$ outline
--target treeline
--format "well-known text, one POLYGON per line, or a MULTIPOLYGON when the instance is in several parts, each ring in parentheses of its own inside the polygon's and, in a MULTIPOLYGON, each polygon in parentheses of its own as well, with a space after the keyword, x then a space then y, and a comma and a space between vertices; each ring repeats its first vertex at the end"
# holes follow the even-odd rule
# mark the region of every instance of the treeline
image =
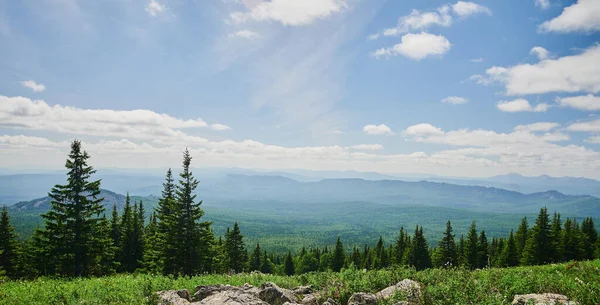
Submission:
POLYGON ((216 237, 210 222, 202 221, 204 212, 201 208, 202 201, 196 202, 195 190, 198 183, 190 170, 191 158, 187 149, 183 155, 183 169, 177 183, 168 169, 158 205, 146 222, 143 202, 132 202, 128 194, 123 209, 119 212, 115 204, 110 219, 106 217, 100 194, 100 180, 90 180, 95 171, 87 162, 89 155, 81 149, 80 141, 73 141, 66 165, 68 172, 67 184, 55 186, 48 195, 52 198, 52 208, 43 215, 45 222, 44 228, 38 227, 32 237, 20 243, 17 239, 5 206, 0 216, 0 276, 12 278, 31 278, 39 276, 97 276, 118 273, 140 272, 187 276, 206 273, 235 273, 256 271, 286 275, 329 270, 338 271, 344 268, 380 269, 395 265, 412 266, 419 270, 434 267, 444 268, 461 267, 473 269, 478 268, 544 264, 573 260, 600 258, 600 239, 591 218, 586 218, 580 225, 577 220, 568 218, 563 222, 556 212, 551 219, 546 208, 542 208, 531 229, 525 217, 516 232, 511 231, 508 237, 488 239, 484 230, 478 231, 474 221, 466 235, 457 239, 449 220, 436 248, 430 248, 421 227, 417 226, 412 235, 402 227, 394 243, 386 245, 381 236, 374 246, 345 248, 339 238, 334 247, 302 249, 297 253, 267 253, 258 244, 251 247, 249 255, 237 222, 222 236, 216 237))

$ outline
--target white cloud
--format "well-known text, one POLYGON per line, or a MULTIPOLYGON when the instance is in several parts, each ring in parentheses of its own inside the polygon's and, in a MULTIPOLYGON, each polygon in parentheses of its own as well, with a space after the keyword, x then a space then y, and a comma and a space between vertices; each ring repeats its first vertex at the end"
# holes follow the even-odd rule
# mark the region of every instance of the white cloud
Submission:
POLYGON ((531 55, 535 55, 539 60, 543 60, 548 58, 549 57, 549 53, 545 48, 538 46, 534 47, 533 47, 530 52, 531 55))
POLYGON ((176 136, 182 132, 177 129, 194 128, 210 128, 214 130, 224 130, 230 129, 227 125, 217 124, 209 125, 203 119, 187 120, 178 119, 165 114, 161 114, 148 110, 137 110, 125 111, 101 109, 86 109, 57 105, 51 106, 42 100, 33 100, 22 97, 8 97, 0 95, 0 126, 11 128, 51 131, 66 134, 80 134, 100 136, 126 136, 134 138, 141 138, 150 139, 162 136, 168 137, 176 136))
POLYGON ((379 144, 361 144, 359 145, 355 145, 351 146, 351 148, 357 150, 374 151, 381 150, 385 148, 381 145, 379 144))
POLYGON ((486 70, 486 75, 474 75, 470 78, 480 84, 488 84, 496 82, 504 84, 507 94, 512 95, 541 94, 553 92, 586 92, 595 93, 600 92, 600 64, 600 45, 595 45, 583 51, 579 54, 561 57, 556 59, 547 59, 534 64, 522 64, 511 67, 492 67, 486 70))
POLYGON ((380 34, 376 33, 374 34, 368 35, 367 38, 369 40, 375 40, 379 38, 380 34))
POLYGON ((559 105, 587 111, 596 111, 600 110, 600 97, 591 94, 586 95, 569 97, 562 98, 557 96, 556 101, 559 105))
POLYGON ((541 7, 543 9, 545 9, 549 8, 550 4, 549 0, 535 0, 535 5, 541 7))
POLYGON ((539 26, 539 30, 546 31, 563 33, 576 32, 591 32, 600 30, 600 5, 600 1, 596 0, 578 0, 577 3, 565 8, 559 16, 549 21, 543 23, 539 26))
POLYGON ((368 134, 371 135, 378 135, 393 134, 392 130, 387 126, 385 124, 381 124, 379 125, 366 125, 363 127, 363 131, 368 134))
POLYGON ((36 83, 34 80, 26 80, 28 81, 23 81, 22 80, 21 85, 30 89, 35 92, 42 92, 46 89, 45 85, 36 83))
POLYGON ((536 123, 525 125, 519 125, 514 128, 515 131, 538 132, 543 131, 550 131, 559 127, 561 125, 560 124, 552 122, 538 122, 536 123))
POLYGON ((567 127, 567 130, 573 131, 590 132, 600 132, 600 118, 595 120, 583 122, 580 122, 572 124, 567 127))
POLYGON ((231 38, 236 38, 254 39, 259 37, 260 36, 258 33, 248 30, 241 30, 234 33, 230 33, 229 36, 231 38))
POLYGON ((512 101, 502 101, 498 102, 497 107, 500 111, 507 112, 544 112, 548 110, 548 105, 544 103, 537 104, 534 108, 526 99, 517 99, 512 101))
POLYGON ((484 59, 480 57, 481 58, 476 58, 469 60, 472 62, 476 63, 480 63, 484 61, 484 59))
POLYGON ((596 144, 600 144, 600 135, 596 136, 591 136, 585 139, 584 141, 588 143, 596 144))
POLYGON ((461 17, 466 17, 477 14, 486 14, 491 15, 492 13, 490 9, 484 6, 471 2, 458 1, 456 4, 452 5, 452 9, 454 13, 461 17))
POLYGON ((424 135, 443 134, 444 132, 439 128, 427 123, 420 123, 422 124, 413 125, 408 127, 404 132, 405 135, 421 136, 424 135))
POLYGON ((469 101, 465 98, 456 96, 449 96, 441 100, 442 103, 455 104, 464 104, 468 102, 469 101))
POLYGON ((163 4, 162 4, 155 0, 150 0, 147 4, 145 8, 145 11, 151 16, 155 17, 160 15, 165 12, 169 9, 163 4))
POLYGON ((423 32, 418 34, 407 34, 401 37, 401 42, 391 47, 377 50, 371 55, 377 58, 391 56, 402 55, 415 60, 420 60, 430 56, 440 56, 448 52, 451 48, 451 44, 446 37, 423 32))
POLYGON ((310 24, 315 21, 327 18, 336 13, 343 11, 348 6, 344 0, 304 0, 300 1, 278 0, 264 1, 253 6, 249 12, 235 12, 230 15, 231 21, 237 24, 243 23, 250 20, 257 21, 277 21, 284 25, 295 26, 301 26, 310 24))

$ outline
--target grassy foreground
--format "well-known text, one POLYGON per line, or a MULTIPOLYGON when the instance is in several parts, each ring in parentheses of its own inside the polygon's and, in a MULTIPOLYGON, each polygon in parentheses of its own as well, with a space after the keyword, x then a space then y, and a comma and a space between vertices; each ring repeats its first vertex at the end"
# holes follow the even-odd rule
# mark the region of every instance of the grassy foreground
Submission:
POLYGON ((195 285, 222 284, 240 285, 247 283, 257 286, 266 281, 271 281, 283 287, 289 288, 300 285, 311 285, 321 291, 324 297, 333 297, 344 304, 353 292, 375 292, 405 278, 416 280, 424 285, 424 304, 510 304, 515 294, 539 293, 548 292, 563 294, 583 305, 588 304, 593 305, 600 304, 600 260, 585 262, 529 267, 499 268, 471 271, 458 269, 448 270, 432 269, 418 272, 412 269, 400 268, 364 272, 360 270, 347 269, 339 273, 327 272, 288 277, 256 274, 245 274, 232 276, 210 275, 176 279, 168 277, 143 274, 135 275, 120 275, 108 277, 84 279, 56 279, 42 278, 31 281, 11 281, 0 284, 0 304, 157 304, 152 298, 154 291, 172 289, 189 289, 192 293, 195 285))

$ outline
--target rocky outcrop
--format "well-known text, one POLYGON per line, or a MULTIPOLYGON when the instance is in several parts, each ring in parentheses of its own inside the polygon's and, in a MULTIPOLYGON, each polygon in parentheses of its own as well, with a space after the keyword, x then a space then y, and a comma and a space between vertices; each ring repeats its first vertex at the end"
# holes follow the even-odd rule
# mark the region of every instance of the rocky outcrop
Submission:
POLYGON ((375 294, 365 293, 359 292, 361 293, 356 293, 351 296, 348 302, 348 305, 376 305, 378 304, 378 300, 375 294))
POLYGON ((409 304, 420 304, 421 298, 421 287, 419 283, 408 279, 405 279, 392 286, 386 288, 375 294, 378 299, 387 299, 397 294, 399 294, 406 298, 409 304))
POLYGON ((570 301, 566 296, 558 294, 545 293, 543 294, 535 294, 519 295, 515 295, 512 304, 515 305, 573 305, 577 305, 578 303, 574 301, 570 301))
POLYGON ((296 303, 300 302, 291 290, 281 288, 275 284, 271 282, 266 282, 261 286, 262 290, 259 293, 259 298, 264 301, 271 305, 282 305, 287 302, 292 303, 296 303))
POLYGON ((186 290, 172 290, 170 291, 161 291, 157 293, 159 300, 159 305, 189 305, 191 300, 190 293, 186 290))

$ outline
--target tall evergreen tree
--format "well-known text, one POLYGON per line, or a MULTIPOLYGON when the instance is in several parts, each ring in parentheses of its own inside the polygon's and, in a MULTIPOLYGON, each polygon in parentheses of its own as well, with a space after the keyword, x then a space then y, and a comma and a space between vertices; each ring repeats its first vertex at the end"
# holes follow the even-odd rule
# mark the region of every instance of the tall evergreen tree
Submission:
POLYGON ((345 261, 345 254, 343 246, 340 240, 339 236, 337 239, 332 261, 331 267, 334 272, 338 272, 343 268, 345 261))
POLYGON ((120 224, 120 220, 116 204, 113 205, 113 206, 111 218, 111 235, 113 248, 114 248, 117 252, 120 247, 121 233, 120 224))
POLYGON ((551 234, 551 229, 549 217, 547 212, 547 208, 543 207, 537 217, 536 224, 532 228, 523 251, 522 263, 529 265, 535 265, 546 264, 551 261, 550 254, 552 253, 551 234))
POLYGON ((237 222, 235 222, 233 229, 228 231, 225 242, 228 262, 228 269, 236 273, 243 272, 245 268, 245 263, 247 260, 247 255, 244 244, 243 240, 243 236, 241 233, 237 222))
POLYGON ((265 250, 261 259, 260 269, 259 267, 260 272, 265 274, 269 274, 273 273, 273 268, 271 260, 269 259, 267 254, 265 250))
POLYGON ((508 267, 517 266, 519 262, 518 255, 516 240, 513 235, 513 231, 511 230, 510 234, 502 252, 502 261, 501 266, 504 267, 508 267))
POLYGON ((477 248, 478 246, 477 254, 477 258, 478 268, 484 268, 488 267, 489 263, 488 243, 487 238, 485 233, 485 229, 480 232, 477 248))
POLYGON ((210 270, 208 263, 210 261, 212 245, 214 238, 211 234, 210 226, 211 222, 199 222, 204 213, 201 207, 202 201, 195 203, 196 196, 195 191, 199 183, 194 177, 190 167, 192 158, 187 148, 183 155, 183 169, 180 175, 179 183, 175 189, 175 200, 177 204, 176 212, 176 220, 175 222, 178 226, 177 243, 175 252, 176 262, 176 272, 188 276, 200 272, 204 272, 210 270))
POLYGON ((465 254, 465 243, 466 245, 464 235, 461 235, 460 239, 459 240, 457 252, 458 260, 458 265, 463 267, 466 266, 467 266, 467 260, 465 254))
POLYGON ((409 256, 409 261, 410 265, 414 266, 418 270, 423 270, 431 267, 431 260, 429 255, 429 251, 427 242, 424 236, 422 227, 416 226, 415 233, 413 238, 409 256))
POLYGON ((454 239, 453 228, 452 230, 451 222, 448 220, 444 234, 438 245, 439 264, 443 267, 452 267, 457 266, 457 248, 454 239))
POLYGON ((144 234, 145 222, 143 202, 141 200, 139 203, 134 205, 134 215, 133 213, 134 224, 133 228, 134 244, 133 248, 134 252, 133 255, 135 263, 135 269, 140 268, 143 262, 144 244, 144 234))
POLYGON ((584 248, 583 237, 578 224, 576 220, 574 219, 567 218, 565 222, 564 227, 562 239, 562 246, 564 250, 564 259, 568 261, 573 260, 579 260, 583 258, 585 254, 584 248))
POLYGON ((262 253, 259 245, 258 242, 252 253, 250 256, 249 269, 251 271, 259 271, 261 266, 261 261, 262 253))
POLYGON ((476 225, 475 221, 473 221, 468 232, 467 237, 465 241, 464 252, 466 266, 471 269, 476 269, 479 265, 479 246, 476 225))
POLYGON ((584 249, 585 259, 593 259, 594 257, 595 244, 598 237, 598 233, 596 229, 592 218, 588 216, 582 223, 581 230, 584 235, 583 243, 584 249))
POLYGON ((407 235, 403 227, 401 227, 394 249, 395 259, 395 263, 399 265, 404 264, 406 252, 409 245, 407 238, 407 235))
POLYGON ((284 268, 285 274, 289 276, 294 275, 295 271, 295 269, 293 259, 290 251, 288 253, 285 258, 284 263, 284 268))
MULTIPOLYGON (((48 196, 52 199, 51 209, 41 216, 45 219, 45 229, 43 233, 43 241, 54 266, 61 275, 84 276, 93 274, 112 245, 105 243, 111 239, 101 235, 105 231, 102 227, 104 208, 101 203, 104 199, 100 197, 100 180, 90 181, 91 176, 95 173, 94 168, 88 165, 89 154, 81 149, 81 142, 76 140, 71 143, 71 150, 65 165, 68 170, 67 184, 54 186, 48 196)), ((109 230, 106 234, 110 234, 109 230)))
POLYGON ((164 274, 175 274, 177 266, 177 258, 176 251, 178 248, 178 243, 179 231, 177 219, 178 213, 177 204, 175 200, 175 188, 174 181, 171 169, 169 168, 167 172, 161 195, 158 202, 156 217, 158 226, 157 229, 159 237, 158 241, 159 241, 158 247, 161 251, 160 256, 160 268, 164 274))
POLYGON ((526 217, 524 217, 521 222, 516 233, 515 234, 515 240, 517 247, 517 254, 519 258, 519 260, 521 260, 523 251, 525 247, 527 240, 529 236, 529 231, 528 222, 526 217))
POLYGON ((146 272, 160 272, 162 264, 161 261, 161 245, 160 241, 161 235, 160 236, 157 220, 155 213, 150 216, 149 222, 145 229, 144 236, 143 263, 143 267, 146 272))
POLYGON ((0 218, 0 270, 4 270, 5 274, 9 277, 17 277, 19 272, 18 267, 18 261, 19 253, 18 248, 18 243, 16 239, 17 236, 14 231, 14 227, 11 225, 10 220, 6 206, 3 206, 0 218))
POLYGON ((138 243, 136 232, 137 204, 132 208, 131 201, 129 193, 127 193, 120 224, 121 232, 121 242, 119 252, 119 261, 120 265, 119 270, 122 272, 133 272, 136 270, 137 266, 136 244, 138 243))
POLYGON ((562 231, 561 218, 560 214, 555 212, 553 218, 551 225, 551 230, 550 243, 551 243, 549 256, 552 262, 558 262, 562 261, 564 256, 561 239, 562 237, 562 231))

